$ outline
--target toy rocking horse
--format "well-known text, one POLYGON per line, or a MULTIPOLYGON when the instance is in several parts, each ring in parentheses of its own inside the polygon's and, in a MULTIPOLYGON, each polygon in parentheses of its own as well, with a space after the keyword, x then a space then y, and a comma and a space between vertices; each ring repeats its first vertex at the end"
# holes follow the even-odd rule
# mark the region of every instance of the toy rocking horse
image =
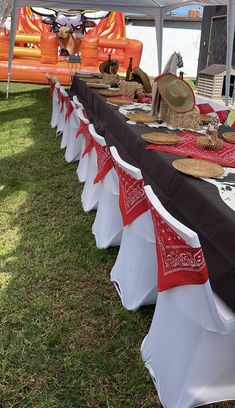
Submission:
POLYGON ((177 68, 182 68, 184 64, 183 65, 183 60, 181 55, 180 52, 174 52, 170 57, 166 64, 162 73, 171 73, 176 75, 177 72, 177 68))

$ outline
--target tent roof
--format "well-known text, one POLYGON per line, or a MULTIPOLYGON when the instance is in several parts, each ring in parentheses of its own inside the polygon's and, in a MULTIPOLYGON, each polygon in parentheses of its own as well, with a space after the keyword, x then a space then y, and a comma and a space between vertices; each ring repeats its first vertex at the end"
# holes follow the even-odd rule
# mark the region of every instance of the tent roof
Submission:
POLYGON ((64 9, 66 10, 71 9, 75 10, 82 9, 86 9, 116 11, 139 13, 147 15, 158 15, 159 11, 159 8, 164 8, 164 13, 173 9, 187 5, 193 4, 204 5, 227 5, 228 0, 194 0, 196 1, 188 0, 0 0, 0 5, 5 2, 15 4, 19 6, 29 6, 48 7, 58 9, 64 9))

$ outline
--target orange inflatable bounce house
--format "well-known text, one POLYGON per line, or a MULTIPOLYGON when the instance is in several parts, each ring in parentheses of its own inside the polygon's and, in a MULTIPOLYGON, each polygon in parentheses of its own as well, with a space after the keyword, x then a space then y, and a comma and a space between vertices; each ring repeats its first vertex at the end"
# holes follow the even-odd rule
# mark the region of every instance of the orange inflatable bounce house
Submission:
MULTIPOLYGON (((95 32, 91 30, 82 39, 80 54, 81 62, 69 62, 69 57, 62 57, 58 56, 58 51, 59 47, 57 34, 52 32, 45 31, 41 32, 25 33, 19 32, 16 34, 11 73, 11 81, 35 83, 41 84, 48 83, 44 73, 49 73, 50 76, 58 76, 60 82, 65 85, 69 85, 71 81, 71 77, 77 71, 89 71, 98 72, 100 63, 108 59, 108 54, 111 53, 112 58, 119 61, 119 67, 120 71, 125 71, 128 66, 130 57, 133 57, 133 66, 139 66, 142 52, 143 44, 137 40, 132 40, 119 36, 123 33, 119 31, 119 35, 109 35, 109 38, 99 33, 99 24, 95 28, 95 32)), ((10 34, 3 31, 0 32, 0 80, 3 81, 7 80, 8 72, 8 56, 10 40, 10 34)), ((115 21, 114 15, 123 13, 111 13, 111 22, 115 21)), ((104 20, 101 24, 104 25, 104 20)))
POLYGON ((111 49, 115 51, 111 54, 114 59, 118 60, 119 64, 120 70, 126 70, 128 66, 130 58, 131 56, 133 59, 133 67, 139 67, 143 46, 142 42, 136 40, 123 38, 115 39, 100 38, 97 36, 88 36, 83 37, 81 48, 81 57, 82 65, 84 68, 88 66, 91 67, 98 67, 100 63, 108 59, 107 52, 101 51, 104 49, 111 49))

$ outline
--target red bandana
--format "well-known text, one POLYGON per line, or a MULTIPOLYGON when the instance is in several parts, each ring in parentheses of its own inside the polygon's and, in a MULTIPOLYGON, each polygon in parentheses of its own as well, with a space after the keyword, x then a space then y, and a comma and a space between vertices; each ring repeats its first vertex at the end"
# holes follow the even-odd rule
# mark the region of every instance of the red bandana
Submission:
POLYGON ((96 176, 94 180, 94 184, 98 183, 99 181, 103 179, 113 166, 113 162, 108 145, 102 146, 94 140, 94 146, 96 150, 97 156, 97 164, 98 170, 96 176))
POLYGON ((50 97, 52 98, 55 86, 55 82, 53 80, 49 79, 50 91, 50 97))
POLYGON ((65 102, 68 97, 69 96, 64 96, 60 91, 59 96, 61 104, 60 113, 62 113, 64 105, 65 102))
POLYGON ((68 98, 64 101, 66 102, 66 107, 67 111, 66 112, 65 119, 67 122, 70 117, 73 111, 73 107, 71 102, 69 98, 68 98))
POLYGON ((178 235, 163 219, 153 206, 150 207, 153 221, 156 240, 156 246, 158 265, 158 290, 163 291, 173 287, 192 284, 204 284, 208 279, 208 272, 201 246, 198 248, 193 248, 178 235))
POLYGON ((85 147, 84 151, 82 155, 82 158, 91 150, 94 145, 94 142, 92 137, 89 131, 88 126, 89 125, 85 124, 81 119, 80 121, 80 127, 76 134, 76 138, 77 137, 82 134, 85 138, 86 144, 85 142, 85 147))
POLYGON ((143 179, 138 180, 129 174, 124 170, 114 161, 115 168, 119 179, 119 204, 124 226, 129 224, 149 209, 148 204, 147 198, 143 187, 144 183, 143 179))

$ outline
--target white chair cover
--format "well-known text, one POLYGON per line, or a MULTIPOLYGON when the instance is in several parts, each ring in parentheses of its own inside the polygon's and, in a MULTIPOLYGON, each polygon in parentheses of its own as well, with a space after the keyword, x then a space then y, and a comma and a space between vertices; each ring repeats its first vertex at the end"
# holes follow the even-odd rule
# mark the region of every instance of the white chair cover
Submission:
POLYGON ((89 122, 90 123, 88 119, 84 116, 83 110, 79 107, 76 111, 79 119, 80 121, 80 126, 79 130, 81 130, 82 131, 77 138, 81 140, 81 153, 79 163, 77 169, 77 175, 80 182, 85 182, 87 174, 88 169, 89 157, 87 153, 84 157, 83 155, 86 146, 86 142, 85 138, 83 134, 82 123, 83 123, 88 126, 89 122))
POLYGON ((69 121, 66 116, 69 108, 70 102, 70 100, 67 92, 61 86, 61 104, 62 108, 60 110, 62 109, 59 116, 57 131, 61 131, 62 133, 61 145, 61 149, 63 149, 67 146, 69 131, 69 121))
MULTIPOLYGON (((111 280, 115 285, 124 307, 129 310, 136 311, 141 305, 155 304, 157 296, 157 262, 155 246, 155 240, 153 230, 153 224, 149 210, 147 209, 124 227, 121 244, 117 258, 111 272, 111 280)), ((116 163, 132 178, 134 182, 138 180, 142 181, 142 175, 139 169, 123 161, 118 154, 115 147, 111 147, 110 150, 116 163)), ((133 198, 132 193, 129 191, 131 202, 133 198)), ((123 181, 119 178, 120 186, 123 181)))
POLYGON ((180 223, 165 210, 149 185, 145 190, 152 206, 158 213, 165 224, 155 224, 156 230, 162 229, 161 234, 169 234, 168 241, 178 237, 180 244, 167 248, 165 246, 161 248, 162 259, 165 259, 163 272, 158 268, 159 280, 161 274, 161 284, 164 288, 164 279, 175 283, 166 290, 159 285, 158 298, 152 323, 148 334, 143 341, 141 348, 142 357, 151 375, 162 405, 168 408, 189 408, 213 402, 235 398, 235 316, 220 304, 222 302, 216 302, 208 280, 208 274, 197 234, 180 223), (194 256, 190 257, 186 252, 191 249, 194 256), (190 283, 195 280, 194 284, 187 284, 188 279, 190 283), (179 249, 183 241, 186 243, 179 249))
MULTIPOLYGON (((120 245, 122 234, 123 225, 119 205, 119 191, 118 178, 115 169, 111 168, 99 182, 100 186, 100 193, 96 216, 92 228, 92 232, 95 237, 97 248, 106 248, 110 246, 120 245)), ((89 130, 94 140, 101 148, 100 154, 104 155, 102 162, 103 170, 108 161, 112 160, 112 156, 107 154, 108 150, 107 149, 105 155, 101 147, 107 147, 104 137, 97 134, 92 124, 89 125, 89 130)), ((97 168, 98 166, 98 162, 100 158, 97 157, 97 168)))
POLYGON ((85 184, 81 196, 82 206, 84 211, 88 212, 92 210, 97 209, 99 199, 100 189, 101 189, 100 184, 94 184, 94 180, 96 176, 97 172, 97 157, 96 152, 94 148, 94 144, 93 139, 89 131, 88 126, 89 120, 85 118, 83 112, 79 109, 79 115, 81 122, 81 126, 80 130, 83 132, 77 137, 83 137, 82 146, 82 151, 81 156, 77 170, 78 177, 81 182, 85 179, 85 184))
POLYGON ((79 102, 79 101, 76 95, 73 96, 73 101, 76 106, 76 108, 83 109, 84 109, 83 104, 79 102))
POLYGON ((81 155, 82 143, 82 138, 80 137, 76 137, 77 132, 80 127, 80 119, 77 113, 77 110, 75 105, 73 101, 71 101, 72 107, 73 105, 73 110, 71 114, 68 119, 68 130, 67 143, 65 153, 65 160, 69 163, 73 162, 79 159, 81 155))
MULTIPOLYGON (((67 111, 66 105, 64 102, 64 98, 67 98, 68 96, 68 95, 63 86, 61 86, 59 91, 60 99, 60 105, 58 117, 57 132, 59 134, 63 133, 64 132, 65 120, 66 111, 67 111)), ((63 138, 62 136, 61 144, 61 148, 65 147, 65 143, 66 137, 63 142, 63 138)), ((66 131, 65 134, 66 136, 66 131)))
POLYGON ((58 119, 60 107, 60 101, 58 91, 59 90, 61 85, 60 84, 58 80, 55 84, 55 85, 52 97, 52 111, 51 122, 51 126, 52 128, 56 128, 58 123, 58 119))
POLYGON ((94 148, 94 146, 87 155, 88 157, 88 165, 86 178, 83 190, 81 196, 82 206, 84 211, 87 212, 97 209, 99 198, 101 188, 100 184, 95 184, 93 183, 97 172, 97 161, 96 152, 94 148))

